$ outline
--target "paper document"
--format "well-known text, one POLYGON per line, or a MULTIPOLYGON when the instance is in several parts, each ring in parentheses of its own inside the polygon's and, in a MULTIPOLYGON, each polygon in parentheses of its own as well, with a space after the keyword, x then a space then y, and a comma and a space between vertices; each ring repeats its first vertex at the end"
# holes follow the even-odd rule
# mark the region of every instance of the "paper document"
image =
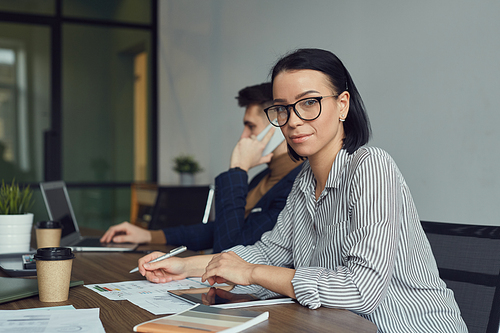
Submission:
POLYGON ((72 305, 67 305, 63 306, 56 306, 50 307, 36 308, 32 308, 17 310, 18 311, 28 311, 47 310, 75 310, 74 306, 72 305))
POLYGON ((146 280, 117 282, 113 283, 96 284, 84 285, 86 287, 111 300, 125 300, 133 296, 140 296, 149 297, 149 296, 163 293, 168 294, 166 290, 173 290, 206 287, 206 284, 201 283, 201 279, 197 278, 190 278, 182 280, 165 283, 153 283, 146 280))
POLYGON ((155 315, 171 314, 186 310, 193 305, 175 297, 167 293, 168 294, 163 294, 151 295, 148 297, 143 297, 136 295, 130 296, 127 300, 135 305, 140 307, 150 312, 155 315))
POLYGON ((19 310, 0 310, 0 333, 14 332, 19 333, 62 333, 66 332, 93 333, 105 333, 105 331, 99 317, 99 308, 89 309, 75 309, 55 310, 47 311, 47 308, 41 308, 39 309, 19 310), (67 315, 70 311, 73 315, 67 315))
POLYGON ((95 284, 87 285, 84 286, 111 300, 127 300, 136 305, 156 315, 176 313, 187 309, 193 305, 178 299, 168 293, 168 290, 173 290, 197 288, 210 286, 201 282, 201 278, 189 278, 183 280, 164 283, 153 283, 146 280, 117 282, 115 283, 95 284))

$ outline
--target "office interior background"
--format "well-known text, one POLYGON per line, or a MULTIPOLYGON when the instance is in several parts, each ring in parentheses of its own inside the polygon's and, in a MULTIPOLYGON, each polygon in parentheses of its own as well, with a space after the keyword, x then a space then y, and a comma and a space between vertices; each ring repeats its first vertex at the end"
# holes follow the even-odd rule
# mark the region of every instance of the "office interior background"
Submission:
MULTIPOLYGON (((0 0, 0 139, 5 147, 2 162, 16 165, 21 172, 17 179, 29 183, 60 178, 68 183, 79 224, 103 229, 128 218, 130 211, 130 184, 136 181, 178 184, 178 175, 172 170, 173 158, 181 154, 192 154, 205 170, 196 176, 196 184, 207 184, 228 167, 230 154, 241 133, 243 109, 239 108, 234 97, 241 88, 268 80, 271 67, 278 57, 299 47, 325 48, 338 55, 349 70, 364 100, 372 124, 373 136, 370 144, 387 150, 394 158, 409 185, 422 220, 475 224, 498 225, 500 221, 494 209, 500 196, 499 149, 500 100, 495 96, 500 89, 500 37, 500 3, 493 1, 424 1, 414 2, 381 1, 215 0, 104 1, 74 0, 0 0)), ((35 220, 45 219, 41 195, 35 207, 35 220)))

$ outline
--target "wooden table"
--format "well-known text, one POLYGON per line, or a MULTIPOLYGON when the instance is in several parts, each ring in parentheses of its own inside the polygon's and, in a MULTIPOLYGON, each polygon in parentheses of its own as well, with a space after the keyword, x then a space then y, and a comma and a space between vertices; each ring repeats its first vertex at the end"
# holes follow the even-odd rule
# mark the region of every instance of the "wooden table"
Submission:
MULTIPOLYGON (((313 311, 296 303, 292 304, 274 305, 248 308, 248 310, 261 311, 269 311, 269 320, 248 329, 244 332, 323 332, 327 331, 343 333, 352 332, 362 333, 376 332, 377 328, 374 324, 359 316, 349 311, 322 307, 313 311)), ((100 317, 106 332, 132 332, 133 327, 142 322, 164 316, 157 316, 127 301, 112 301, 83 286, 70 288, 69 298, 66 302, 54 303, 43 303, 35 296, 7 303, 0 304, 0 310, 17 309, 63 305, 73 305, 76 309, 89 308, 100 308, 100 317)), ((137 253, 80 253, 75 253, 76 257, 73 263, 72 280, 82 280, 87 284, 105 283, 144 279, 139 273, 129 274, 129 270, 137 266, 137 260, 145 254, 137 253)), ((157 249, 165 252, 173 248, 168 246, 162 246, 142 245, 137 250, 157 249)), ((187 251, 179 256, 185 256, 194 254, 187 251)), ((4 272, 0 270, 0 276, 6 276, 4 272)))

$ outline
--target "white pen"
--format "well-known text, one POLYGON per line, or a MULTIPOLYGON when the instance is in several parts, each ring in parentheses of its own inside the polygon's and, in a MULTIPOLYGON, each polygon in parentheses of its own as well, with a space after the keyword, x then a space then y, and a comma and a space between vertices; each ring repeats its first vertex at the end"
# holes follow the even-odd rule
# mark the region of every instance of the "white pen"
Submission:
MULTIPOLYGON (((171 257, 181 253, 187 250, 187 247, 185 246, 181 246, 172 250, 168 253, 157 258, 147 263, 152 263, 160 261, 171 257)), ((140 269, 137 267, 133 269, 128 273, 133 273, 138 271, 140 269)))

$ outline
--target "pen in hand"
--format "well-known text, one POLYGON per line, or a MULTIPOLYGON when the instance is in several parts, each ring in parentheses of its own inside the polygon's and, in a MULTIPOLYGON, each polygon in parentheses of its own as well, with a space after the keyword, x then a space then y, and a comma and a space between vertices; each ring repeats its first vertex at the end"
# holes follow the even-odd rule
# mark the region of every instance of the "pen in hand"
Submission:
MULTIPOLYGON (((181 246, 172 250, 168 253, 157 258, 147 263, 152 263, 160 261, 171 257, 181 253, 187 250, 187 247, 185 246, 181 246)), ((128 273, 133 273, 138 271, 140 269, 137 267, 133 269, 128 273)))

